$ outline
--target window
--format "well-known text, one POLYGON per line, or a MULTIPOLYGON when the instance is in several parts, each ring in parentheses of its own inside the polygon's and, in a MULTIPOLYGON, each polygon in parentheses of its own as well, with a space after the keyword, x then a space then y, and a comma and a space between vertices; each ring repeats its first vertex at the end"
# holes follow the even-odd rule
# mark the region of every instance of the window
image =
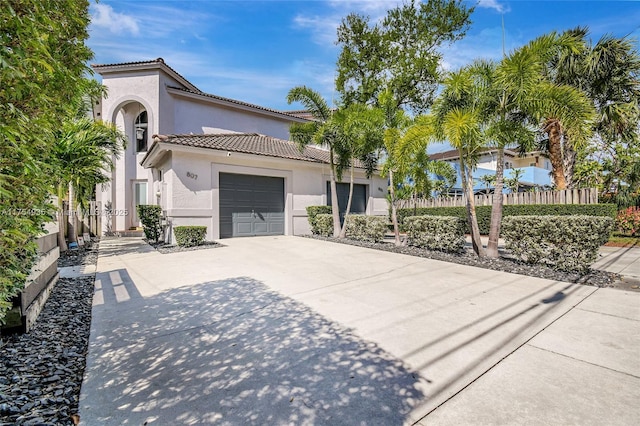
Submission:
POLYGON ((136 143, 136 152, 142 152, 147 151, 147 140, 148 136, 147 132, 148 126, 148 117, 146 111, 142 111, 137 117, 134 123, 134 127, 136 143))

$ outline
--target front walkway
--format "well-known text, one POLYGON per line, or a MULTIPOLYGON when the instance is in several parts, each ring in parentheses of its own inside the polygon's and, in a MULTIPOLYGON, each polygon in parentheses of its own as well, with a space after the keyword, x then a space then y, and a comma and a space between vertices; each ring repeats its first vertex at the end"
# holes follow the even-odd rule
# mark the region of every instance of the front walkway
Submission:
POLYGON ((517 424, 633 424, 640 415, 640 294, 550 281, 298 237, 264 237, 223 240, 227 247, 163 255, 136 239, 101 240, 89 353, 80 402, 82 424, 297 424, 517 424))
POLYGON ((600 258, 593 264, 593 268, 606 270, 610 272, 618 273, 628 278, 636 280, 640 280, 640 247, 600 247, 600 258))

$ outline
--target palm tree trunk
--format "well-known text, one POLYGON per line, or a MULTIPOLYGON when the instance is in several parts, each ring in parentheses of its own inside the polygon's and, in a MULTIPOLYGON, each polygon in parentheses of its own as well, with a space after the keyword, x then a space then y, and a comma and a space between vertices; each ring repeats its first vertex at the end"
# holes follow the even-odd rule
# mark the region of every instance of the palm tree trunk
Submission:
POLYGON ((68 187, 69 201, 68 205, 69 215, 69 225, 67 238, 68 238, 69 243, 76 242, 77 240, 77 229, 76 220, 77 216, 76 215, 74 202, 75 192, 73 184, 70 182, 68 187))
POLYGON ((477 221, 473 191, 473 180, 469 169, 465 166, 462 153, 460 150, 460 160, 462 184, 467 200, 466 199, 467 216, 471 232, 471 237, 473 249, 478 257, 485 257, 485 251, 482 244, 480 236, 479 227, 477 221))
POLYGON ((394 230, 394 242, 396 246, 400 246, 402 244, 400 238, 399 231, 399 227, 397 217, 397 211, 395 193, 395 186, 393 178, 393 172, 391 169, 389 172, 389 182, 391 205, 391 218, 394 230))
POLYGON ((574 189, 574 170, 577 157, 577 153, 576 152, 571 145, 570 141, 565 135, 565 140, 563 156, 564 173, 565 177, 566 185, 568 189, 574 189))
POLYGON ((352 201, 353 192, 354 184, 354 166, 352 161, 350 173, 350 184, 349 195, 345 214, 344 221, 339 237, 340 238, 345 238, 346 236, 347 218, 350 212, 352 201))
POLYGON ((330 166, 331 170, 330 183, 331 194, 332 212, 334 228, 333 235, 335 237, 339 237, 341 229, 340 224, 339 209, 337 193, 336 174, 335 169, 333 148, 330 151, 330 166))
POLYGON ((562 148, 562 130, 559 120, 555 119, 548 119, 543 126, 544 131, 548 134, 549 144, 548 150, 549 152, 549 158, 552 165, 552 174, 556 190, 562 190, 566 189, 566 182, 564 172, 562 148))
POLYGON ((502 216, 503 214, 503 200, 504 172, 504 148, 498 148, 497 154, 496 175, 496 182, 494 187, 494 191, 492 205, 489 238, 487 248, 487 256, 493 258, 498 258, 499 256, 498 246, 502 216))

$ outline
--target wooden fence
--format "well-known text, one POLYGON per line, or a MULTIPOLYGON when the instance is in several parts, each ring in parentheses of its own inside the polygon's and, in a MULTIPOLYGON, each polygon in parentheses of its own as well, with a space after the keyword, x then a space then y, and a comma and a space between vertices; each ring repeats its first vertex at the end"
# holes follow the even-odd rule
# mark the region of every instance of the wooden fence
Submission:
MULTIPOLYGON (((592 188, 590 189, 579 189, 554 191, 518 192, 520 193, 503 194, 503 205, 529 205, 552 204, 598 204, 598 194, 597 189, 592 188)), ((442 197, 427 199, 415 199, 401 200, 399 203, 399 208, 408 208, 461 207, 466 205, 466 196, 456 196, 454 197, 442 197)), ((474 198, 476 206, 492 205, 494 194, 488 195, 475 195, 474 198)))

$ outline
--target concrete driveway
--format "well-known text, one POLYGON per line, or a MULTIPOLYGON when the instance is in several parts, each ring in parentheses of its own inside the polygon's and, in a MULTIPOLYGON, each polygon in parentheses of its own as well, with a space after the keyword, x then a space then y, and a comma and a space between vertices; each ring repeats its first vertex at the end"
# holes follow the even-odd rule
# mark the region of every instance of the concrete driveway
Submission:
POLYGON ((90 346, 80 404, 80 418, 85 425, 166 425, 187 424, 260 425, 541 424, 635 424, 640 414, 640 294, 550 281, 297 237, 263 237, 222 240, 227 247, 171 254, 159 254, 137 239, 102 240, 98 260, 90 346))

